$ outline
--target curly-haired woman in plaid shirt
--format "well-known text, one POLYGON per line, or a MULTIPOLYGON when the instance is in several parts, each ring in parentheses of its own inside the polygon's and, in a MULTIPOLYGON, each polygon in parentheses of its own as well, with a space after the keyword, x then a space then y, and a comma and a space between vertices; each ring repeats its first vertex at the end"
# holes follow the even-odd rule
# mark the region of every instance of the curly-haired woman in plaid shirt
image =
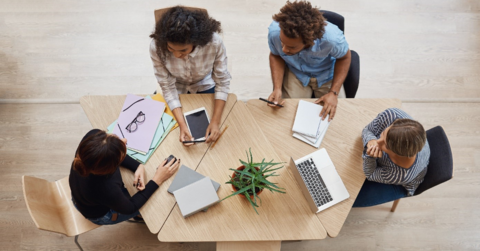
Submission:
POLYGON ((178 94, 193 93, 215 93, 214 112, 206 132, 207 143, 215 141, 219 135, 220 121, 228 95, 231 77, 227 67, 226 49, 220 36, 221 28, 220 22, 212 18, 204 11, 177 6, 168 10, 158 21, 154 32, 151 36, 150 53, 154 68, 154 72, 168 106, 172 110, 180 128, 180 142, 194 140, 190 134, 183 116, 182 108, 178 94))

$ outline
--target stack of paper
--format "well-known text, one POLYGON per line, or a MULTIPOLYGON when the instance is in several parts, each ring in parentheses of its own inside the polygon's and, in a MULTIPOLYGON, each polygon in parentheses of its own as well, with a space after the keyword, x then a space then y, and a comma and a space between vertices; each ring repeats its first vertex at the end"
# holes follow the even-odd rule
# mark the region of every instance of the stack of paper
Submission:
POLYGON ((216 192, 219 188, 220 184, 201 174, 183 165, 182 165, 176 175, 167 191, 173 193, 183 216, 187 217, 201 210, 205 211, 210 206, 218 202, 219 198, 216 192))
MULTIPOLYGON (((158 93, 152 97, 152 99, 166 104, 166 101, 162 95, 158 93)), ((169 115, 173 118, 174 116, 172 110, 166 105, 165 112, 165 113, 169 115)), ((178 123, 174 120, 175 122, 172 128, 170 129, 172 130, 178 127, 178 123)))
POLYGON ((321 120, 320 113, 323 107, 323 106, 312 103, 306 101, 300 100, 298 105, 295 119, 294 124, 292 129, 293 133, 293 137, 303 141, 317 148, 319 147, 325 135, 327 130, 330 123, 328 121, 329 115, 324 119, 326 120, 321 120))
MULTIPOLYGON (((130 148, 130 140, 131 139, 127 138, 127 154, 131 157, 144 164, 145 164, 168 134, 172 130, 178 125, 174 118, 169 108, 163 102, 153 101, 160 99, 158 98, 164 99, 160 94, 153 96, 154 100, 148 96, 144 99, 154 102, 163 104, 163 108, 159 111, 157 109, 156 113, 161 114, 161 117, 154 132, 153 136, 150 136, 151 140, 148 148, 146 152, 140 152, 130 148)), ((109 133, 112 133, 118 125, 117 120, 107 127, 109 133)), ((148 142, 148 138, 143 140, 148 142)), ((139 100, 141 97, 136 96, 139 100)), ((143 126, 143 123, 138 126, 143 126)), ((118 136, 121 138, 123 136, 118 136)), ((145 121, 146 123, 147 117, 145 121)), ((147 118, 150 119, 150 117, 147 118)))
POLYGON ((113 134, 116 134, 120 138, 127 138, 127 147, 131 150, 146 154, 148 151, 165 108, 165 103, 163 103, 131 94, 128 94, 122 108, 116 124, 113 129, 113 134))

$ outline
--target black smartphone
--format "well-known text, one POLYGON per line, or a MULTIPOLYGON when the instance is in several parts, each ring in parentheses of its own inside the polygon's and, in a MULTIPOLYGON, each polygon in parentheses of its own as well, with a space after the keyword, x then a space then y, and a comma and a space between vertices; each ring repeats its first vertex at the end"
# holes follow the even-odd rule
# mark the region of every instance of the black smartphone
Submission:
POLYGON ((174 163, 173 161, 172 165, 176 163, 177 159, 175 156, 171 155, 167 158, 167 162, 165 163, 169 163, 172 159, 174 159, 174 163))

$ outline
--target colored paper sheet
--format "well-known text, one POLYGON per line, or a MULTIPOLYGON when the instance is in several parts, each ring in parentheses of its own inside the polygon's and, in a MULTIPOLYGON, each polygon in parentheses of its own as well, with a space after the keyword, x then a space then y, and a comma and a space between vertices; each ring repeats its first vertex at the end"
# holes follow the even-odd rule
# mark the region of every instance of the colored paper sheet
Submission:
MULTIPOLYGON (((167 103, 164 98, 161 94, 158 93, 153 96, 152 95, 152 99, 157 101, 162 102, 166 104, 165 113, 169 114, 170 115, 174 118, 174 116, 172 110, 169 108, 167 103)), ((178 127, 178 123, 175 123, 174 128, 173 126, 172 130, 178 127)))
POLYGON ((159 102, 151 99, 138 96, 132 94, 128 94, 125 101, 117 121, 117 123, 113 129, 113 133, 117 135, 118 137, 127 139, 127 148, 140 152, 144 154, 148 153, 158 126, 165 109, 165 103, 159 102), (136 130, 128 130, 129 126, 136 126, 136 130), (144 115, 144 120, 140 121, 141 116, 139 116, 141 111, 144 115))

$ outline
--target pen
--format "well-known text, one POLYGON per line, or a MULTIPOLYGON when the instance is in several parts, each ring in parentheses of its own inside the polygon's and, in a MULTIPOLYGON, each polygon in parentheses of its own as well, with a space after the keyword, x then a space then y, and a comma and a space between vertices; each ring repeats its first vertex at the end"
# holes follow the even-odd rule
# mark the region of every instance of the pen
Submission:
POLYGON ((220 138, 224 133, 228 127, 228 125, 226 125, 226 126, 221 133, 217 139, 213 144, 211 148, 212 150, 213 148, 220 138))
POLYGON ((196 140, 192 141, 184 141, 181 143, 195 143, 204 142, 207 140, 196 140))
POLYGON ((274 103, 265 99, 261 98, 258 99, 261 100, 270 104, 271 104, 281 107, 285 107, 283 105, 277 104, 274 103))

